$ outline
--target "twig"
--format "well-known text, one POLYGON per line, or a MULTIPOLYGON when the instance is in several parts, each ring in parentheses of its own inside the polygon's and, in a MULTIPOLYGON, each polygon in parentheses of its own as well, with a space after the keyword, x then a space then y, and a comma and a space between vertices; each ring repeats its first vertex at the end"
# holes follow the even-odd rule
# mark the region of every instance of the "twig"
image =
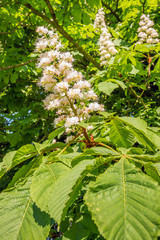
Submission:
POLYGON ((118 152, 109 146, 105 144, 97 142, 94 142, 97 144, 105 147, 111 150, 116 153, 118 153, 118 152))
POLYGON ((119 0, 117 0, 116 3, 116 11, 118 8, 119 0))
MULTIPOLYGON (((152 59, 149 54, 148 52, 148 79, 147 79, 145 84, 145 88, 147 88, 149 78, 150 78, 151 67, 151 63, 152 59)), ((141 98, 145 91, 145 90, 144 88, 141 94, 140 93, 140 98, 141 98)))
POLYGON ((9 69, 15 68, 26 65, 32 62, 34 62, 38 59, 34 59, 30 60, 26 62, 18 64, 5 67, 1 67, 0 70, 1 71, 9 69))
POLYGON ((30 10, 35 14, 40 17, 55 28, 61 33, 63 37, 67 39, 67 40, 73 44, 73 46, 77 48, 79 52, 83 54, 85 58, 98 68, 100 70, 102 70, 102 68, 98 62, 89 54, 83 49, 81 45, 80 45, 65 31, 63 27, 58 24, 55 14, 50 2, 47 0, 45 0, 46 3, 49 9, 50 13, 52 17, 52 19, 49 18, 45 15, 38 11, 29 4, 24 4, 24 6, 28 8, 30 10))
POLYGON ((90 143, 91 142, 89 137, 85 128, 81 127, 83 134, 85 137, 88 143, 90 143))
POLYGON ((121 23, 121 20, 118 15, 108 4, 103 1, 102 0, 102 4, 109 10, 110 10, 111 13, 115 16, 119 23, 120 21, 121 23))
POLYGON ((142 3, 142 9, 144 15, 145 9, 146 0, 142 1, 144 2, 140 1, 141 5, 142 3))
POLYGON ((142 97, 138 95, 135 91, 131 85, 129 85, 129 87, 133 93, 136 97, 136 98, 140 100, 140 101, 147 110, 147 107, 144 102, 142 98, 140 98, 142 97))

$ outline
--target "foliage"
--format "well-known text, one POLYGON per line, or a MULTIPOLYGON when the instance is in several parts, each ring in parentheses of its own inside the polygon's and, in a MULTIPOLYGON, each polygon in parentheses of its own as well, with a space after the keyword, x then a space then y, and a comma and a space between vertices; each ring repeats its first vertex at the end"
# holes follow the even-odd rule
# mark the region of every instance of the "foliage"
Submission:
POLYGON ((47 236, 64 240, 73 239, 99 240, 158 239, 160 224, 160 209, 159 205, 160 191, 159 185, 160 181, 160 104, 160 80, 159 75, 160 60, 159 56, 160 44, 152 45, 146 44, 136 45, 138 24, 142 13, 149 14, 155 25, 155 29, 159 30, 158 1, 122 0, 113 1, 89 0, 39 0, 23 0, 15 1, 1 0, 0 5, 0 19, 2 23, 0 27, 0 84, 1 112, 0 137, 2 148, 0 167, 0 187, 2 192, 0 196, 0 238, 8 240, 35 239, 45 240, 47 236), (77 71, 81 71, 88 81, 92 84, 95 91, 99 96, 100 103, 104 104, 106 112, 102 112, 79 124, 79 129, 87 129, 88 126, 93 125, 93 129, 88 132, 88 141, 79 132, 72 141, 67 144, 63 142, 66 137, 63 121, 54 129, 55 112, 44 110, 42 101, 47 94, 42 87, 38 88, 36 83, 41 75, 35 64, 38 55, 34 52, 37 26, 51 26, 57 31, 66 51, 70 51, 75 58, 74 67, 77 71), (100 66, 98 45, 99 33, 92 27, 97 11, 104 6, 106 24, 118 52, 103 68, 100 66))
POLYGON ((89 149, 80 135, 71 145, 69 143, 66 148, 59 142, 52 144, 52 138, 55 134, 50 135, 50 139, 41 144, 29 145, 25 145, 15 152, 7 154, 4 158, 1 164, 1 177, 9 171, 16 166, 24 162, 24 165, 17 170, 12 180, 6 189, 1 195, 1 238, 6 239, 46 239, 49 232, 49 226, 53 225, 53 220, 58 223, 59 235, 63 234, 62 239, 104 239, 136 239, 156 239, 158 233, 160 218, 160 212, 159 203, 160 191, 159 186, 160 178, 159 174, 160 148, 159 144, 160 138, 156 133, 151 137, 150 132, 152 128, 148 128, 144 120, 122 117, 120 118, 104 112, 102 118, 93 118, 94 129, 90 133, 92 137, 91 147, 89 149), (81 231, 78 235, 76 231, 81 231), (158 139, 155 143, 155 137, 158 139))
MULTIPOLYGON (((82 1, 59 0, 51 2, 58 22, 64 29, 79 45, 73 45, 73 40, 66 38, 66 35, 61 33, 63 43, 73 54, 76 59, 75 63, 75 67, 83 72, 87 79, 89 79, 94 76, 97 80, 92 82, 97 89, 97 83, 111 79, 113 84, 108 83, 110 95, 101 93, 104 102, 108 111, 115 112, 122 116, 140 116, 145 119, 149 124, 156 127, 158 124, 159 117, 155 109, 158 107, 159 96, 157 92, 159 89, 159 82, 158 78, 159 70, 159 57, 158 50, 153 49, 150 57, 154 56, 151 64, 152 76, 146 83, 147 62, 147 58, 142 55, 144 51, 135 50, 132 45, 136 40, 136 34, 139 18, 143 11, 150 14, 155 23, 155 28, 159 29, 157 1, 153 0, 152 2, 135 0, 135 1, 100 1, 82 1), (100 71, 96 77, 97 68, 91 63, 78 46, 82 46, 87 53, 98 61, 98 46, 97 48, 98 35, 91 24, 94 20, 97 10, 102 6, 104 7, 107 26, 115 39, 115 44, 120 50, 113 64, 113 59, 109 68, 106 73, 100 71), (139 91, 144 92, 143 100, 148 109, 144 107, 141 101, 138 97, 139 91), (77 20, 77 12, 81 13, 78 18, 77 20), (124 90, 122 84, 127 86, 124 90)), ((48 20, 37 15, 39 13, 34 13, 27 7, 27 3, 50 19, 49 10, 44 0, 38 1, 34 0, 31 4, 29 1, 6 1, 1 1, 1 25, 0 30, 1 52, 0 84, 1 92, 1 132, 0 137, 2 144, 2 149, 3 153, 16 149, 32 141, 43 141, 52 130, 53 128, 54 113, 48 113, 44 111, 41 100, 44 99, 45 94, 43 89, 37 89, 36 83, 40 73, 36 70, 34 62, 37 56, 33 52, 36 35, 35 30, 37 26, 42 25, 48 26, 48 20)))

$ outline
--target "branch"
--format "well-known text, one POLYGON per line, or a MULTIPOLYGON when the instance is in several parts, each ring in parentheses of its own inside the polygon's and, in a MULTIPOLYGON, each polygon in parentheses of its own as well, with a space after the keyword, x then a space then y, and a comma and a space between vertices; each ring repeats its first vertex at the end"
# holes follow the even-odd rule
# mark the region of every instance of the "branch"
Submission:
POLYGON ((53 8, 49 0, 44 0, 46 4, 53 19, 54 20, 57 22, 56 16, 53 8))
POLYGON ((49 1, 48 0, 44 0, 46 3, 49 9, 50 13, 52 17, 52 19, 49 18, 40 12, 38 11, 29 4, 25 4, 23 5, 32 11, 32 13, 33 13, 40 17, 44 20, 50 24, 60 32, 58 33, 61 33, 63 37, 67 39, 68 41, 72 43, 74 47, 76 47, 79 51, 79 52, 83 54, 85 58, 93 64, 100 70, 102 69, 102 68, 98 62, 89 54, 70 36, 63 28, 63 27, 58 24, 54 11, 49 1))
POLYGON ((0 70, 1 71, 14 68, 26 65, 37 60, 38 59, 34 59, 30 60, 26 62, 14 65, 5 67, 1 67, 0 70))
POLYGON ((121 20, 116 12, 106 3, 102 1, 102 5, 104 6, 109 10, 110 10, 111 13, 115 16, 119 23, 120 21, 121 23, 121 20))
POLYGON ((117 0, 116 3, 116 11, 118 8, 119 0, 117 0))
POLYGON ((146 0, 142 1, 144 2, 140 1, 140 2, 142 5, 143 11, 142 9, 144 15, 145 9, 146 0))

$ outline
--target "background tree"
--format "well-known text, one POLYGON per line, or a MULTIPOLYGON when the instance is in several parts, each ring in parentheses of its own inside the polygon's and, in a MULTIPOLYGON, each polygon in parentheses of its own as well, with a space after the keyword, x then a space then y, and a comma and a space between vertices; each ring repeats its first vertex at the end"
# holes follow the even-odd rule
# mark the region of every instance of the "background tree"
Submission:
POLYGON ((10 0, 0 0, 0 54, 1 64, 0 68, 1 110, 0 137, 1 143, 0 182, 2 192, 0 196, 0 236, 7 240, 28 239, 46 239, 47 235, 58 239, 85 239, 89 240, 118 239, 158 239, 160 217, 159 196, 160 126, 159 122, 160 116, 160 80, 159 75, 160 69, 159 44, 137 44, 139 23, 142 14, 149 14, 150 18, 155 23, 154 27, 159 33, 158 1, 124 0, 109 1, 93 0, 10 0), (36 66, 39 56, 35 49, 35 43, 38 36, 36 30, 38 26, 52 27, 59 35, 64 47, 64 51, 69 51, 74 57, 74 69, 81 71, 87 80, 92 84, 94 91, 98 94, 100 103, 104 104, 106 112, 102 112, 98 115, 93 115, 88 121, 80 123, 77 132, 72 140, 68 144, 64 143, 66 135, 63 121, 54 129, 55 111, 48 111, 44 108, 42 100, 48 95, 43 87, 36 86, 42 73, 36 66), (102 6, 105 13, 105 21, 108 31, 111 35, 113 43, 118 52, 102 67, 100 59, 99 41, 100 33, 93 26, 97 12, 102 6), (94 126, 82 137, 83 129, 87 129, 90 125, 94 126), (109 220, 104 222, 104 217, 109 220))

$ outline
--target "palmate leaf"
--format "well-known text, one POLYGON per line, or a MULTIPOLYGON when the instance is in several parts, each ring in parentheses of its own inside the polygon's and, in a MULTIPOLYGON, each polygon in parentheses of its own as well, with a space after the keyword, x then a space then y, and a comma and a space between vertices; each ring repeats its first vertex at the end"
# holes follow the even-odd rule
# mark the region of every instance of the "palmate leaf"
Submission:
POLYGON ((6 154, 3 159, 3 163, 1 167, 0 165, 0 178, 8 171, 12 169, 12 168, 26 160, 31 158, 37 155, 38 153, 33 145, 29 144, 22 146, 21 148, 16 151, 12 151, 6 154), (2 171, 1 169, 2 167, 2 171))
POLYGON ((84 159, 71 169, 61 163, 54 163, 50 165, 46 166, 45 164, 42 164, 33 177, 32 181, 31 190, 31 194, 32 198, 39 207, 43 210, 47 211, 53 219, 54 218, 59 224, 65 216, 67 211, 70 206, 74 201, 79 191, 80 186, 82 181, 84 177, 92 167, 95 161, 94 159, 85 160, 84 159))
POLYGON ((84 177, 88 171, 86 170, 88 166, 89 166, 94 164, 95 160, 83 160, 74 167, 68 171, 63 175, 59 178, 57 180, 51 190, 50 196, 48 200, 48 204, 49 214, 59 223, 65 216, 68 209, 75 199, 78 194, 80 185, 84 177))
POLYGON ((132 125, 136 128, 140 130, 146 131, 145 130, 147 129, 147 124, 143 119, 132 117, 119 117, 119 119, 126 123, 128 123, 132 125))
POLYGON ((150 137, 148 137, 145 131, 145 125, 143 120, 140 120, 139 122, 140 124, 138 128, 137 124, 138 126, 138 122, 136 118, 135 119, 135 123, 134 121, 134 117, 132 121, 131 122, 131 118, 129 121, 129 118, 124 118, 124 121, 123 118, 119 118, 121 122, 125 123, 129 128, 130 130, 137 139, 139 143, 140 142, 141 143, 149 149, 150 151, 154 151, 156 147, 155 143, 152 141, 151 141, 150 137), (141 126, 141 130, 140 128, 141 126))
POLYGON ((111 122, 111 127, 109 136, 112 142, 118 146, 118 147, 129 148, 134 144, 134 137, 132 133, 117 119, 113 119, 111 122))
POLYGON ((42 161, 42 155, 40 155, 36 157, 26 165, 24 165, 17 171, 13 177, 11 182, 9 184, 7 188, 11 188, 15 186, 19 182, 21 182, 21 185, 23 180, 25 185, 26 180, 33 175, 34 171, 38 168, 42 161))
POLYGON ((19 187, 15 190, 1 193, 0 198, 0 239, 7 240, 35 240, 39 239, 42 240, 46 240, 46 238, 50 229, 50 219, 48 214, 40 210, 33 202, 30 197, 30 183, 28 182, 24 185, 19 187))
POLYGON ((46 164, 42 163, 40 167, 36 170, 32 179, 31 189, 31 193, 32 199, 36 202, 37 206, 41 208, 42 211, 44 211, 48 212, 48 200, 53 197, 53 202, 55 197, 50 195, 51 191, 54 187, 54 185, 57 179, 67 171, 70 169, 65 165, 61 163, 57 162, 58 163, 46 164))
POLYGON ((123 157, 120 161, 113 166, 109 168, 102 174, 97 178, 96 182, 91 185, 85 196, 85 200, 87 205, 89 209, 92 214, 93 219, 98 227, 99 231, 106 239, 111 240, 155 240, 157 235, 158 227, 160 224, 160 206, 159 202, 160 196, 160 189, 157 182, 148 176, 143 173, 132 164, 128 162, 128 160, 123 157))

